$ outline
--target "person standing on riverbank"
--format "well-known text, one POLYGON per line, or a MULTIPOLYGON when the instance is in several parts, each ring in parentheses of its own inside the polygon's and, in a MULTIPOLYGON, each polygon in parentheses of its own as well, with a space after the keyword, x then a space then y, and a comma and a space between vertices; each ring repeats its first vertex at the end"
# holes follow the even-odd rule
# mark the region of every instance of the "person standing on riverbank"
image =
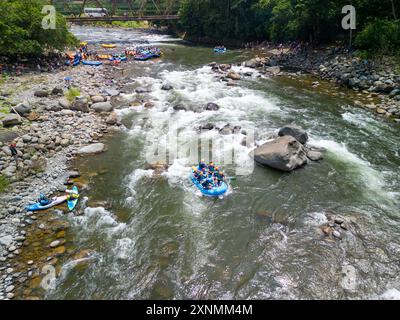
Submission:
POLYGON ((16 163, 16 167, 18 167, 18 153, 17 151, 15 142, 12 142, 9 146, 10 152, 11 150, 11 155, 14 159, 16 163))

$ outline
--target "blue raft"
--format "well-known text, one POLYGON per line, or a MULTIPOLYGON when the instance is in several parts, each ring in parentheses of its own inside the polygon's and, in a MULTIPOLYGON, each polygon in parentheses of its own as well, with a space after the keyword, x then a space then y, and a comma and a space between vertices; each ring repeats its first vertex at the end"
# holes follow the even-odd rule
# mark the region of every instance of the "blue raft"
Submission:
POLYGON ((98 66, 102 65, 102 62, 98 61, 94 61, 84 60, 83 59, 82 64, 92 66, 98 66))
POLYGON ((228 186, 226 182, 222 182, 220 186, 211 188, 212 189, 204 189, 202 185, 194 178, 193 173, 194 172, 191 172, 190 177, 191 180, 194 184, 201 192, 204 195, 211 197, 216 197, 224 195, 228 190, 228 186))
POLYGON ((214 52, 217 53, 224 53, 228 50, 225 48, 214 48, 214 52))

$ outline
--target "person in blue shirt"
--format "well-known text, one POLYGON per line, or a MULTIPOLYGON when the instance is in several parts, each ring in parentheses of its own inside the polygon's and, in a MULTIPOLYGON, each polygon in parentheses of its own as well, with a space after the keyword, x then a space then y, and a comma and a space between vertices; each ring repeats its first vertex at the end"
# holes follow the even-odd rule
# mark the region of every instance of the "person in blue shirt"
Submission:
POLYGON ((199 169, 202 170, 207 167, 204 160, 202 159, 199 163, 199 169))
POLYGON ((45 206, 49 204, 50 202, 50 200, 44 195, 46 194, 41 193, 38 200, 39 200, 39 202, 41 206, 45 206))

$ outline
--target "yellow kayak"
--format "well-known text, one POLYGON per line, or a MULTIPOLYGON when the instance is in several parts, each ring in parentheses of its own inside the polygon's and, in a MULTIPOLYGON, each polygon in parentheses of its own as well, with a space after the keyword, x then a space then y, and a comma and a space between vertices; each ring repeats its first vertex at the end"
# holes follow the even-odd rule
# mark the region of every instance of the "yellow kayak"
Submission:
POLYGON ((114 44, 102 44, 101 46, 104 48, 114 48, 117 46, 114 44))
POLYGON ((81 47, 82 46, 85 46, 89 43, 87 42, 80 42, 81 47))

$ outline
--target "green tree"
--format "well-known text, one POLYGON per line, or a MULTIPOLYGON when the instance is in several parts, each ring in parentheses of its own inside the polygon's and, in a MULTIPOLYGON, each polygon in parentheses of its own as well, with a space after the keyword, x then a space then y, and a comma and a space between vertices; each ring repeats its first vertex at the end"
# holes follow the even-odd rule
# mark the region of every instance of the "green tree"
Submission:
POLYGON ((69 33, 65 19, 59 14, 57 14, 56 23, 56 29, 42 29, 42 20, 44 16, 41 12, 44 4, 48 4, 48 1, 40 0, 2 0, 0 3, 0 50, 2 55, 7 56, 37 56, 43 54, 45 49, 62 49, 67 45, 73 44, 77 41, 73 35, 69 33))

